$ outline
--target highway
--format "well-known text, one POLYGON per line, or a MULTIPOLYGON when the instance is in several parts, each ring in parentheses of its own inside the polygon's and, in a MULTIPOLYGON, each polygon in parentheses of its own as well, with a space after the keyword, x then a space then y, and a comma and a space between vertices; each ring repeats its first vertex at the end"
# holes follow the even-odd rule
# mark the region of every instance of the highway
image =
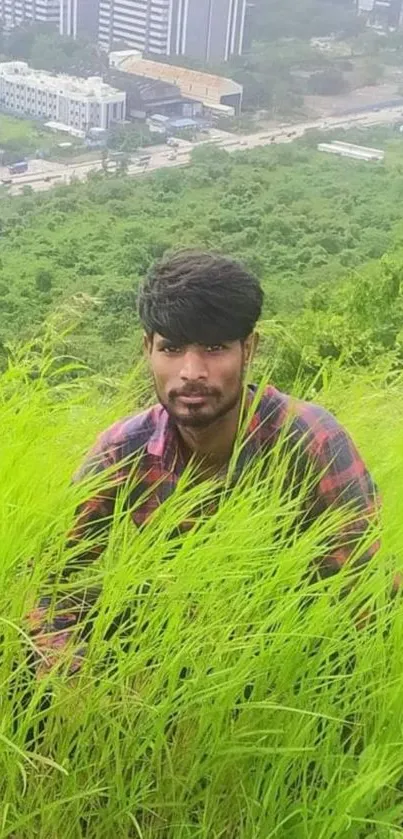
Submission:
MULTIPOLYGON (((173 149, 165 145, 151 148, 131 157, 127 173, 132 176, 139 176, 147 172, 159 169, 172 168, 189 164, 192 150, 206 143, 212 143, 229 152, 251 149, 277 143, 288 143, 302 137, 309 130, 332 131, 338 128, 345 129, 357 126, 366 127, 389 124, 396 122, 403 122, 403 109, 401 105, 368 112, 361 112, 344 116, 334 116, 307 122, 283 124, 276 129, 247 135, 231 135, 212 130, 211 135, 201 142, 193 143, 182 140, 177 141, 179 145, 174 154, 173 149), (149 162, 140 163, 141 158, 149 155, 149 162)), ((8 188, 8 193, 15 196, 22 193, 24 186, 29 186, 36 191, 45 191, 56 185, 70 183, 73 179, 85 180, 91 171, 99 171, 103 168, 101 160, 68 165, 39 160, 29 161, 29 171, 20 175, 9 176, 6 169, 0 177, 11 178, 12 182, 8 188)))

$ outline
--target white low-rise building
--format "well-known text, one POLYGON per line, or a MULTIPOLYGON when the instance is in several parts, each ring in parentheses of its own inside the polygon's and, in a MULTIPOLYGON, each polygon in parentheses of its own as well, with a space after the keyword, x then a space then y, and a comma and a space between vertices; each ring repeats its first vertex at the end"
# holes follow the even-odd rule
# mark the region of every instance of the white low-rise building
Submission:
POLYGON ((91 127, 109 128, 113 123, 124 121, 126 112, 126 92, 117 90, 104 82, 99 76, 86 79, 72 77, 65 75, 55 75, 42 71, 37 71, 29 67, 27 63, 20 61, 0 63, 0 110, 39 119, 56 121, 84 131, 91 127))
POLYGON ((330 143, 320 143, 317 147, 319 151, 366 161, 383 161, 385 157, 385 150, 361 146, 341 141, 333 141, 330 143))

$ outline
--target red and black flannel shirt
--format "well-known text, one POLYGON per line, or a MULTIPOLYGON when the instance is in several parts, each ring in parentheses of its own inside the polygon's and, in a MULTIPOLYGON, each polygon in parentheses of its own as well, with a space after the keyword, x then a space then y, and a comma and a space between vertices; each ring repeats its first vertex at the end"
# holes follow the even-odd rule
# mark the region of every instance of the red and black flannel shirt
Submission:
MULTIPOLYGON (((355 547, 354 543, 363 534, 376 513, 378 504, 376 487, 350 436, 331 414, 317 405, 295 399, 269 386, 263 393, 250 422, 242 450, 241 471, 254 456, 269 452, 285 429, 295 442, 302 441, 307 465, 313 466, 318 477, 311 507, 316 517, 340 504, 356 508, 357 516, 341 534, 322 564, 326 573, 334 573, 346 563, 355 547)), ((134 461, 136 465, 136 502, 131 513, 134 525, 141 527, 146 524, 156 509, 173 493, 185 466, 180 456, 177 430, 165 409, 159 404, 141 414, 127 417, 117 422, 101 434, 73 480, 80 481, 88 475, 100 473, 113 466, 113 486, 85 502, 78 511, 76 524, 70 536, 70 544, 79 541, 89 528, 112 517, 118 488, 128 482, 134 461)), ((60 661, 60 654, 69 644, 73 628, 83 616, 83 609, 62 607, 51 621, 48 616, 51 598, 47 596, 29 616, 29 624, 34 642, 40 654, 45 671, 56 661, 60 661)), ((82 555, 83 566, 98 559, 103 549, 101 545, 82 555)), ((375 553, 380 545, 375 541, 360 559, 360 566, 375 553)), ((247 400, 250 406, 256 397, 256 388, 250 387, 247 400)), ((81 651, 70 669, 79 669, 81 651)))

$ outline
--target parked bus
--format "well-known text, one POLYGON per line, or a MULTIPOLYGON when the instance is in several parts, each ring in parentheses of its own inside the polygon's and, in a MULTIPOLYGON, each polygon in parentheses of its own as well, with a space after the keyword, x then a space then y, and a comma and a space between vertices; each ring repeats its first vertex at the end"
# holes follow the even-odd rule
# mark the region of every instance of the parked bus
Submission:
POLYGON ((28 165, 27 161, 20 161, 13 164, 8 167, 9 174, 20 174, 26 172, 28 169, 28 165))

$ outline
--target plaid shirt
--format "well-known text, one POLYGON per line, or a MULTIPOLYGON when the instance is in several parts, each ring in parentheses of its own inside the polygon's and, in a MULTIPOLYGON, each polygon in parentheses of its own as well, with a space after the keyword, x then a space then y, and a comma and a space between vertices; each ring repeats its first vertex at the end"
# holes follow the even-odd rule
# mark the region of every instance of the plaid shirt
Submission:
MULTIPOLYGON (((324 576, 335 572, 345 564, 376 513, 378 504, 376 487, 362 459, 348 434, 332 415, 319 406, 295 399, 269 386, 264 392, 251 418, 241 456, 236 468, 240 475, 254 456, 270 452, 286 428, 288 438, 296 444, 301 443, 305 466, 312 467, 318 477, 310 503, 310 520, 339 505, 352 505, 357 514, 340 533, 328 556, 321 560, 321 572, 324 576)), ((185 466, 180 454, 176 427, 163 407, 158 405, 139 415, 130 416, 117 422, 101 434, 73 479, 76 483, 91 475, 100 474, 112 467, 113 479, 105 490, 84 502, 78 509, 76 523, 69 539, 69 546, 79 544, 88 533, 104 533, 113 514, 119 487, 125 487, 133 476, 133 462, 135 466, 135 496, 130 495, 130 507, 133 523, 138 527, 144 526, 156 510, 174 491, 185 466)), ((74 626, 85 619, 86 606, 68 598, 60 601, 53 620, 48 617, 52 598, 44 597, 28 619, 33 640, 42 660, 41 670, 46 670, 62 658, 61 652, 68 648, 74 626)), ((83 553, 77 562, 85 565, 98 559, 105 547, 105 539, 100 539, 98 544, 83 553)), ((360 566, 374 554, 380 545, 375 541, 359 560, 360 566)), ((70 665, 70 672, 80 667, 82 649, 70 665)), ((250 407, 256 397, 256 388, 250 387, 247 400, 250 407)))

